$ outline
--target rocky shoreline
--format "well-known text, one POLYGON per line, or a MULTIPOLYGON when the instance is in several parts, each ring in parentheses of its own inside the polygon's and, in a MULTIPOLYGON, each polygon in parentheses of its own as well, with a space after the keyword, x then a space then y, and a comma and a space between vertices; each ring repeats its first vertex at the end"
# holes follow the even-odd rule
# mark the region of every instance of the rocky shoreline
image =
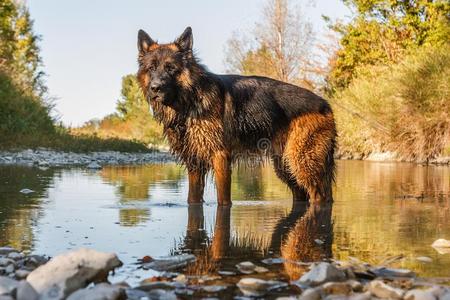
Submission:
MULTIPOLYGON (((57 151, 43 148, 34 150, 30 149, 18 151, 0 151, 0 165, 23 165, 44 167, 73 166, 83 166, 92 169, 98 169, 106 165, 136 165, 152 163, 162 163, 175 161, 174 157, 167 151, 162 151, 156 150, 152 152, 142 153, 130 153, 111 151, 81 153, 57 151)), ((393 153, 373 153, 368 156, 344 154, 337 154, 335 159, 346 160, 362 160, 380 162, 401 162, 401 160, 397 159, 393 153)), ((427 163, 435 166, 436 165, 450 166, 450 156, 437 158, 427 163)), ((425 161, 420 164, 427 164, 425 161)))
POLYGON ((127 282, 111 283, 107 281, 115 276, 110 274, 123 265, 115 253, 105 253, 83 248, 58 255, 50 259, 45 256, 27 255, 9 247, 0 247, 0 300, 11 300, 65 299, 72 300, 90 299, 115 300, 130 299, 134 300, 155 299, 252 299, 256 298, 273 299, 295 299, 312 300, 325 299, 329 300, 346 299, 362 300, 369 299, 450 300, 450 289, 448 285, 450 278, 432 279, 420 278, 411 270, 391 268, 387 266, 372 266, 353 258, 348 261, 327 260, 314 263, 287 261, 280 258, 269 258, 255 263, 247 261, 237 264, 234 271, 219 271, 215 274, 199 275, 188 275, 183 273, 190 264, 194 264, 197 258, 191 254, 184 254, 155 259, 147 255, 134 264, 136 270, 140 269, 158 271, 160 275, 146 279, 136 286, 130 286, 127 282), (281 268, 287 264, 304 265, 308 270, 297 280, 290 281, 273 275, 272 268, 281 268))
POLYGON ((29 149, 20 151, 0 151, 0 165, 24 165, 44 167, 71 166, 84 166, 93 169, 98 169, 105 165, 127 165, 136 164, 159 163, 171 162, 175 159, 167 152, 156 151, 145 153, 127 153, 111 151, 102 152, 80 153, 55 151, 46 149, 38 149, 36 150, 29 149))

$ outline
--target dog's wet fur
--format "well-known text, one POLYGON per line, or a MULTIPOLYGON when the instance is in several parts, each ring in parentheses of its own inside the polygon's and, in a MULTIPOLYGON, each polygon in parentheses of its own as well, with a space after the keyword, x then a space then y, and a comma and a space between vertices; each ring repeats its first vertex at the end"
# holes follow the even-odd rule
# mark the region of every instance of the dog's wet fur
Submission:
POLYGON ((163 124, 164 132, 172 151, 187 168, 189 179, 188 203, 193 204, 202 202, 205 176, 209 170, 213 170, 217 189, 218 205, 231 205, 230 189, 231 185, 231 168, 234 162, 244 157, 259 155, 272 159, 276 174, 292 191, 294 201, 331 202, 335 167, 333 155, 335 150, 336 130, 332 109, 327 101, 312 92, 297 86, 265 77, 232 75, 219 75, 209 72, 196 58, 192 50, 193 42, 192 30, 189 26, 174 43, 160 44, 151 39, 149 35, 140 29, 138 36, 139 62, 138 78, 141 88, 153 111, 155 118, 163 124))

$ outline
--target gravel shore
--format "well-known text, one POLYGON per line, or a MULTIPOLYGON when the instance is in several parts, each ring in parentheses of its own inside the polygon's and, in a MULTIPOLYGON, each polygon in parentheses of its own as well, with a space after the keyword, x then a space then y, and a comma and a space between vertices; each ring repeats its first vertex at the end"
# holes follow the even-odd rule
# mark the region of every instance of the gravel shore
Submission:
POLYGON ((10 151, 0 151, 0 165, 9 165, 13 164, 22 165, 36 165, 42 167, 65 166, 85 166, 93 169, 100 168, 105 165, 122 165, 137 164, 158 163, 162 163, 174 161, 173 156, 167 152, 156 151, 147 153, 127 153, 110 151, 102 152, 80 153, 55 151, 46 149, 41 149, 33 150, 30 149, 16 152, 10 151))

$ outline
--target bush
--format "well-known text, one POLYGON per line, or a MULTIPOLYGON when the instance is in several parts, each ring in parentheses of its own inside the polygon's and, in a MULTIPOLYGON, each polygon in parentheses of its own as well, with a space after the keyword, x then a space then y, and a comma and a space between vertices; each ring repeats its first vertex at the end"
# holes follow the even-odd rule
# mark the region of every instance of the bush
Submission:
POLYGON ((356 78, 348 88, 336 94, 333 101, 340 138, 340 153, 344 155, 358 156, 363 157, 373 152, 380 152, 391 151, 403 160, 424 162, 445 154, 450 144, 450 46, 446 45, 438 48, 424 48, 395 65, 384 67, 372 67, 356 78))

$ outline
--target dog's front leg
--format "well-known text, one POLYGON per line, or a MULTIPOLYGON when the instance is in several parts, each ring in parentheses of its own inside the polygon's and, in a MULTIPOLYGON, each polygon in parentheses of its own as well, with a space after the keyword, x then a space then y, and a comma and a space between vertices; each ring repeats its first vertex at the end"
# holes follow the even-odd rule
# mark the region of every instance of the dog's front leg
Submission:
POLYGON ((188 204, 199 204, 203 202, 203 195, 204 191, 205 179, 206 172, 204 168, 198 166, 196 167, 192 167, 188 168, 189 189, 188 196, 188 204))
POLYGON ((216 186, 217 194, 217 200, 219 206, 231 206, 231 164, 230 157, 225 151, 221 151, 214 154, 212 162, 213 166, 216 186))

